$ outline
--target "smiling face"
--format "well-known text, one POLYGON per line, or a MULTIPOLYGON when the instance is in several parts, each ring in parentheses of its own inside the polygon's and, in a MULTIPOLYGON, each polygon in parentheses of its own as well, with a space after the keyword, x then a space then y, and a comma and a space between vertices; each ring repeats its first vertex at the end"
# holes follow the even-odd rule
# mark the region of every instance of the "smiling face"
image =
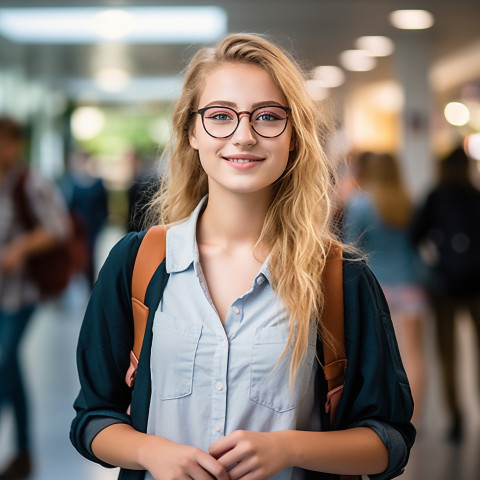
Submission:
MULTIPOLYGON (((199 152, 200 162, 208 177, 209 189, 225 189, 232 192, 243 193, 253 193, 266 190, 270 191, 273 183, 281 176, 287 165, 290 151, 293 147, 291 120, 288 120, 285 131, 275 138, 264 138, 255 132, 249 122, 249 114, 240 115, 240 122, 234 133, 226 138, 214 138, 206 132, 202 124, 202 116, 198 114, 189 136, 190 145, 199 152)), ((203 89, 199 95, 198 109, 213 106, 225 106, 240 112, 250 112, 262 106, 288 106, 285 97, 268 72, 252 64, 231 63, 218 66, 206 75, 203 89)), ((269 109, 255 114, 253 120, 262 121, 273 120, 272 113, 269 109)), ((231 110, 214 111, 217 119, 224 120, 228 113, 235 115, 231 110)))

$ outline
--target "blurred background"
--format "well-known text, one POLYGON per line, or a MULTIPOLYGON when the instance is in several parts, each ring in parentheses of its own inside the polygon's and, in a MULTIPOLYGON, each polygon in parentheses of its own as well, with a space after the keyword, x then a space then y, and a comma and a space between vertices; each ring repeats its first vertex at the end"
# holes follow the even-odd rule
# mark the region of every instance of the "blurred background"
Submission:
MULTIPOLYGON (((97 196, 90 211, 102 204, 103 217, 95 221, 91 271, 74 277, 65 293, 38 308, 21 347, 32 413, 34 480, 116 478, 116 473, 89 463, 74 451, 67 437, 73 413, 72 404, 78 390, 74 357, 76 340, 90 287, 109 249, 127 230, 138 228, 131 220, 132 196, 140 183, 149 182, 168 139, 172 107, 182 83, 182 70, 197 50, 231 32, 263 33, 293 54, 305 72, 309 90, 335 129, 326 148, 341 165, 343 180, 353 177, 352 166, 361 152, 395 155, 413 209, 420 208, 439 178, 439 161, 459 146, 469 155, 469 177, 474 186, 480 186, 480 2, 473 0, 213 0, 209 1, 115 0, 0 0, 0 113, 14 118, 27 128, 26 160, 61 189, 71 210, 75 176, 84 189, 95 184, 97 196)), ((469 315, 459 310, 455 325, 457 387, 463 422, 461 439, 449 436, 452 418, 443 393, 439 354, 435 342, 435 323, 428 309, 422 321, 421 343, 425 364, 423 417, 418 420, 419 437, 404 477, 410 479, 480 479, 480 412, 477 334, 469 315)), ((2 412, 0 424, 0 467, 12 456, 12 420, 8 410, 2 412)), ((338 195, 343 201, 353 188, 346 181, 338 195)))

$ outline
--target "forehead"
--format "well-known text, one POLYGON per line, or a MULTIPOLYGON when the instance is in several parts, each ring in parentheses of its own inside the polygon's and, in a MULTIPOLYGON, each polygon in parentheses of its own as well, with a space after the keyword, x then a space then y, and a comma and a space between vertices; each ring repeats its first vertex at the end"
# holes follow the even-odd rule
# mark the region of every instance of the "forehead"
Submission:
POLYGON ((228 63, 216 67, 205 75, 202 89, 200 90, 199 101, 200 106, 213 102, 219 101, 229 102, 248 109, 250 105, 260 102, 267 101, 274 101, 286 105, 286 98, 281 90, 274 81, 270 73, 258 66, 252 64, 234 63, 228 63))

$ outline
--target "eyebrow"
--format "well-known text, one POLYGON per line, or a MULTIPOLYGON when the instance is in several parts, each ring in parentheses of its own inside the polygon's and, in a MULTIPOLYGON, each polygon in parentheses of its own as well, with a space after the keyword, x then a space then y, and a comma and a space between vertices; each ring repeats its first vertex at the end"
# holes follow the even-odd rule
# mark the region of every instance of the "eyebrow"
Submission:
MULTIPOLYGON (((216 100, 211 102, 210 102, 203 107, 204 108, 211 106, 224 106, 229 107, 234 109, 239 107, 237 104, 233 102, 222 100, 216 100)), ((266 106, 270 106, 274 105, 281 106, 286 106, 281 103, 277 101, 271 100, 266 100, 268 101, 257 102, 253 104, 252 105, 252 110, 254 110, 259 107, 266 106)))

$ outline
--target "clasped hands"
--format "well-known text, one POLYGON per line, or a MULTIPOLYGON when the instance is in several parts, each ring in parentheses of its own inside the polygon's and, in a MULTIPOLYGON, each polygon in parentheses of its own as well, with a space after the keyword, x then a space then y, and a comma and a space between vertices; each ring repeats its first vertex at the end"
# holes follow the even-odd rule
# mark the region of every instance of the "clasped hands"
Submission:
POLYGON ((198 448, 170 442, 157 452, 148 469, 155 480, 209 480, 213 478, 219 480, 265 480, 271 478, 284 469, 289 467, 288 449, 280 432, 255 432, 238 430, 231 433, 210 445, 208 453, 198 448))

